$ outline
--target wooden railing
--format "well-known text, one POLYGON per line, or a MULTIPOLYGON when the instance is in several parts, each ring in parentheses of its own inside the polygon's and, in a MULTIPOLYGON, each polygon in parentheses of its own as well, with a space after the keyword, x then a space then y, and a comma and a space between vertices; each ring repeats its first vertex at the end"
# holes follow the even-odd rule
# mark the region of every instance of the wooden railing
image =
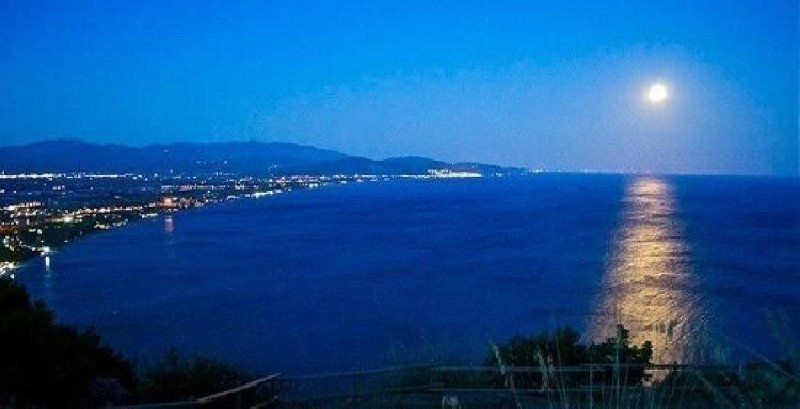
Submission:
POLYGON ((278 401, 278 384, 280 372, 266 377, 259 378, 236 387, 195 399, 185 401, 128 406, 124 408, 137 409, 183 408, 233 408, 238 409, 249 408, 254 409, 271 407, 278 401))
MULTIPOLYGON (((741 373, 742 367, 718 365, 649 365, 597 364, 559 367, 551 366, 460 366, 425 363, 368 370, 288 377, 275 374, 249 382, 243 385, 190 401, 134 406, 139 409, 187 407, 262 408, 278 407, 299 408, 364 408, 388 406, 401 402, 406 406, 439 408, 446 407, 457 407, 468 402, 470 407, 483 407, 501 404, 527 408, 546 407, 556 402, 560 408, 567 402, 570 407, 594 407, 594 403, 638 399, 671 401, 696 399, 700 397, 711 399, 730 397, 738 399, 737 373, 741 373)), ((763 370, 772 371, 770 366, 764 365, 763 370)))
MULTIPOLYGON (((559 367, 471 366, 456 366, 432 364, 420 364, 374 370, 281 378, 279 400, 285 407, 314 408, 342 407, 361 408, 389 406, 401 403, 403 407, 450 407, 447 402, 458 401, 451 407, 505 407, 518 407, 531 408, 552 406, 554 402, 559 407, 595 407, 597 403, 621 402, 629 400, 679 402, 679 406, 689 406, 705 399, 709 403, 718 398, 740 399, 741 392, 738 375, 743 368, 723 365, 660 365, 598 364, 559 367)), ((762 369, 771 370, 767 364, 762 369)))

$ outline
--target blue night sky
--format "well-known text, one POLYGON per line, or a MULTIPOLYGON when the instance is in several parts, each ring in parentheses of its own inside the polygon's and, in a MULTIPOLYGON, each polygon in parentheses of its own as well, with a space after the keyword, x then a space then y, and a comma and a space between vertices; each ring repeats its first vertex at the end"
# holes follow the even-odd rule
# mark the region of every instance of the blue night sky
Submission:
POLYGON ((61 137, 135 145, 176 141, 260 140, 298 142, 376 158, 403 155, 424 155, 450 161, 467 160, 559 170, 643 171, 679 173, 798 174, 798 0, 745 1, 605 2, 599 1, 515 2, 487 1, 309 2, 145 1, 49 2, 4 0, 0 8, 0 145, 17 144, 61 137), (656 81, 667 85, 671 97, 658 105, 646 101, 646 90, 656 81))

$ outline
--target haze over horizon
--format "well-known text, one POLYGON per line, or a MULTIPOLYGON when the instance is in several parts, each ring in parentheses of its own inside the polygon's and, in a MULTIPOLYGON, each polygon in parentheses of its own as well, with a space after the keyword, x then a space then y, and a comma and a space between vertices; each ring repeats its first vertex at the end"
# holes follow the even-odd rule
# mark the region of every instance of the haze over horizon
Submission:
POLYGON ((461 2, 390 2, 341 5, 311 1, 288 4, 182 2, 25 2, 4 4, 0 16, 0 42, 6 52, 0 63, 0 145, 13 145, 64 137, 137 146, 155 143, 248 140, 292 142, 374 158, 417 155, 453 162, 475 161, 550 170, 798 175, 798 2, 783 0, 768 4, 752 1, 690 3, 680 1, 648 3, 567 1, 556 4, 501 4, 464 6, 461 2), (648 86, 664 83, 670 97, 655 104, 646 98, 648 86))

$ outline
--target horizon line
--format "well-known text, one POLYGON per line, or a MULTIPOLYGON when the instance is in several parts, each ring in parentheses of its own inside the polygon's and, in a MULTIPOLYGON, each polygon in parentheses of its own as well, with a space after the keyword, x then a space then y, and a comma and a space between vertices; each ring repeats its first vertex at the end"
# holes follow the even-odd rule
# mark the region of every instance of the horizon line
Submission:
MULTIPOLYGON (((389 156, 379 159, 365 156, 346 153, 336 149, 289 141, 254 139, 234 139, 214 141, 191 141, 181 140, 166 142, 155 142, 143 144, 132 144, 117 142, 102 142, 86 140, 79 137, 73 137, 67 136, 42 139, 25 143, 7 144, 0 144, 0 149, 5 148, 23 147, 48 142, 76 142, 101 146, 116 146, 132 148, 144 148, 148 147, 181 144, 210 145, 216 144, 237 143, 284 144, 335 152, 354 158, 364 158, 377 161, 400 158, 409 158, 414 157, 428 159, 453 164, 473 163, 499 166, 509 168, 521 168, 533 173, 568 174, 596 174, 619 175, 686 176, 719 176, 752 177, 800 178, 800 169, 795 173, 750 173, 728 172, 708 172, 656 171, 644 170, 640 171, 632 170, 586 169, 550 169, 543 167, 507 164, 500 164, 477 161, 448 161, 434 158, 420 154, 412 154, 389 156)), ((4 170, 0 170, 0 173, 5 174, 4 170)))

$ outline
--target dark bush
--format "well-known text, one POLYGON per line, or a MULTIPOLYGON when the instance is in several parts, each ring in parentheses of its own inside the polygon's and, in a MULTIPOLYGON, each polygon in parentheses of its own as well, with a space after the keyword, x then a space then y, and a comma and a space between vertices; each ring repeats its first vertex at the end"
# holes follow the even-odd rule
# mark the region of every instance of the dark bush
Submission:
POLYGON ((19 407, 38 406, 80 406, 124 400, 125 390, 131 390, 135 385, 134 375, 130 364, 111 349, 103 345, 99 336, 92 331, 80 332, 73 328, 55 323, 52 313, 40 302, 32 302, 26 290, 7 277, 0 277, 0 338, 3 346, 0 350, 0 404, 19 407), (118 385, 113 388, 106 387, 98 388, 97 384, 118 385))
MULTIPOLYGON (((579 371, 555 374, 561 368, 592 364, 604 366, 594 374, 593 380, 599 382, 609 382, 613 379, 617 379, 626 384, 633 385, 640 384, 645 377, 644 366, 651 363, 652 353, 652 344, 647 340, 642 346, 630 345, 629 332, 623 326, 617 326, 617 335, 597 344, 585 344, 580 342, 580 334, 570 327, 558 328, 554 333, 546 332, 531 336, 515 336, 506 343, 493 348, 486 360, 487 365, 538 367, 540 374, 532 372, 516 376, 515 383, 517 387, 536 388, 546 386, 574 386, 588 383, 588 374, 579 371)), ((508 379, 502 379, 503 384, 508 384, 508 379)))
POLYGON ((159 402, 180 401, 199 398, 238 386, 254 377, 233 366, 205 357, 195 357, 191 358, 183 357, 174 350, 168 350, 162 359, 143 371, 140 384, 139 393, 140 401, 159 402))

